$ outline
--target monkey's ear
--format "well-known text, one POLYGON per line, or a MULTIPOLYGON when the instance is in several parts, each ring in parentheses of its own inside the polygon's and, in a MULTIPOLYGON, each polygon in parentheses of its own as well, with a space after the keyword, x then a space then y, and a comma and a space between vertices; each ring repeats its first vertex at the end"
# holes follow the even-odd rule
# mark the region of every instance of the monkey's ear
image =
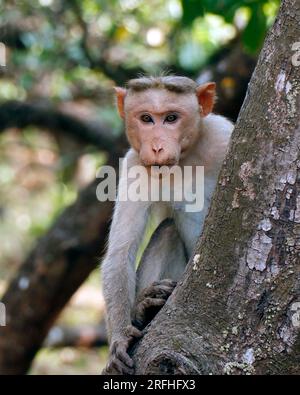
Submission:
POLYGON ((115 93, 116 93, 117 105, 118 111, 121 118, 124 118, 125 116, 124 105, 124 101, 127 91, 125 88, 118 87, 114 87, 115 93))
POLYGON ((197 87, 196 92, 199 104, 201 108, 201 116, 205 116, 212 112, 212 110, 214 105, 216 93, 216 84, 213 82, 209 82, 204 84, 197 87))

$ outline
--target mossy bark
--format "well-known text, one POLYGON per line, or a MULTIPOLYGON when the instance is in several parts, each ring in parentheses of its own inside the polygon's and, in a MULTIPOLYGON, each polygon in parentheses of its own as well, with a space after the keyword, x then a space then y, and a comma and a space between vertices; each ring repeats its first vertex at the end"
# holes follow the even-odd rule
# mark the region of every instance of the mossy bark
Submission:
POLYGON ((202 235, 196 249, 196 254, 190 262, 181 282, 150 326, 146 334, 134 351, 137 374, 283 374, 300 373, 299 359, 300 354, 300 199, 300 66, 292 65, 293 43, 299 41, 300 11, 300 0, 284 0, 277 18, 267 37, 245 99, 219 179, 217 187, 202 235))

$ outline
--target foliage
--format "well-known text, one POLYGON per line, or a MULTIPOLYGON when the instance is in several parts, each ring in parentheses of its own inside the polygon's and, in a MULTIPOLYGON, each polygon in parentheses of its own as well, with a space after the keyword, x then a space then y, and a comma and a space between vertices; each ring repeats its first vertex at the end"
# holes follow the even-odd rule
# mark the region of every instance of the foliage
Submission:
POLYGON ((262 43, 267 28, 275 15, 279 1, 275 0, 170 0, 166 1, 156 0, 149 2, 145 0, 115 0, 111 1, 99 0, 38 0, 17 2, 11 0, 0 2, 0 26, 18 26, 19 38, 25 47, 21 50, 14 48, 9 53, 9 74, 1 78, 0 98, 26 98, 37 94, 48 97, 55 101, 69 100, 75 97, 97 96, 105 88, 110 86, 107 76, 118 81, 118 68, 122 67, 130 74, 129 69, 138 69, 145 72, 154 72, 164 68, 177 69, 187 73, 193 72, 206 62, 208 58, 215 50, 238 34, 242 35, 244 45, 251 51, 257 51, 262 43))
POLYGON ((280 1, 258 0, 200 0, 182 0, 183 13, 182 18, 183 25, 188 27, 192 26, 199 16, 203 18, 205 14, 210 13, 222 16, 227 23, 234 24, 237 28, 240 22, 243 29, 242 34, 242 42, 249 51, 256 52, 260 49, 268 27, 276 11, 280 1))

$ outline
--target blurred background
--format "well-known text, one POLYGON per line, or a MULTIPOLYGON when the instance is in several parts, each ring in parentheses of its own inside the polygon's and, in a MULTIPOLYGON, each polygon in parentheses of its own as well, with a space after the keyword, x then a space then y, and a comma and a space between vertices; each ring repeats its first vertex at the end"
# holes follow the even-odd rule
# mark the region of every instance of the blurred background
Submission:
MULTIPOLYGON (((0 254, 0 300, 6 304, 8 312, 7 332, 0 326, 0 353, 9 352, 12 359, 17 347, 35 350, 22 365, 27 368, 36 353, 29 374, 99 374, 107 356, 106 337, 103 322, 104 305, 101 291, 99 266, 104 249, 112 206, 95 200, 95 171, 102 165, 108 163, 116 165, 116 159, 123 154, 127 147, 121 122, 114 107, 113 88, 142 73, 155 74, 165 72, 188 76, 202 82, 212 80, 218 83, 218 101, 215 111, 236 120, 264 38, 277 13, 279 1, 273 0, 43 0, 0 0, 0 254)), ((2 358, 0 371, 8 361, 2 358)))

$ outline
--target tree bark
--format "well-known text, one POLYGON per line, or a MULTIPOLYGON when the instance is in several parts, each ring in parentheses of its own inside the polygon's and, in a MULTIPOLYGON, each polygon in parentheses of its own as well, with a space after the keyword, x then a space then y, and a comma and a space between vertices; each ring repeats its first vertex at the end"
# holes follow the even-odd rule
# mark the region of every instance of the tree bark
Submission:
POLYGON ((300 142, 300 68, 292 64, 292 44, 299 40, 300 10, 300 0, 284 0, 282 4, 276 21, 268 35, 250 84, 219 178, 218 184, 202 235, 196 248, 196 254, 190 262, 182 280, 164 307, 149 326, 146 334, 133 352, 138 374, 300 374, 300 346, 300 160, 299 152, 300 142))

